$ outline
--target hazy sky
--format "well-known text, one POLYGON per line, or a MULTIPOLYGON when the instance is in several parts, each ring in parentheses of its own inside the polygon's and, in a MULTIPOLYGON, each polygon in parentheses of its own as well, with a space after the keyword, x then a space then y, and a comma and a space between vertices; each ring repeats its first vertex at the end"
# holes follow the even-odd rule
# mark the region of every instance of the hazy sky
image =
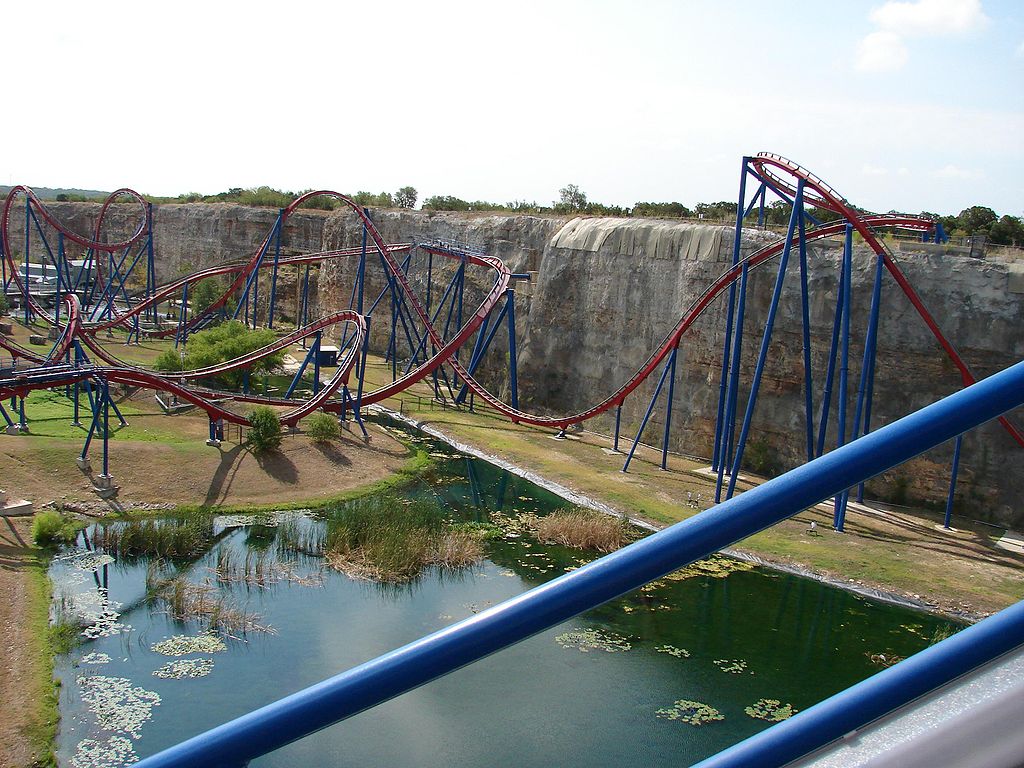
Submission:
POLYGON ((3 183, 109 189, 124 186, 159 195, 263 185, 287 189, 389 190, 413 184, 423 198, 437 193, 502 202, 520 199, 549 204, 563 185, 576 182, 592 200, 631 206, 637 200, 694 202, 736 198, 741 156, 765 150, 786 155, 817 173, 854 203, 872 210, 957 212, 971 203, 987 205, 1001 213, 1024 214, 1024 4, 1018 0, 806 1, 548 2, 225 2, 60 2, 4 3, 3 183))

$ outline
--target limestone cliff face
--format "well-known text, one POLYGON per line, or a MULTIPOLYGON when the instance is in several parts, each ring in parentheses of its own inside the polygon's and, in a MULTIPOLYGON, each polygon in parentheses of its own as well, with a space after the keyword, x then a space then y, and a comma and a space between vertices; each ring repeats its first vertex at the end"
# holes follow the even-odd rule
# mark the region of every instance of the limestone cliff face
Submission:
MULTIPOLYGON (((688 307, 732 262, 732 230, 684 222, 389 211, 371 212, 387 242, 466 242, 504 260, 514 272, 536 272, 532 286, 517 285, 517 333, 520 343, 520 397, 526 409, 563 414, 577 412, 609 395, 643 364, 688 307)), ((898 260, 941 327, 980 378, 1024 358, 1024 270, 1013 263, 907 249, 898 260)), ((783 470, 807 458, 799 263, 794 252, 786 278, 746 457, 748 465, 765 472, 783 470)), ((959 376, 891 277, 885 275, 871 425, 876 428, 959 388, 959 376)), ((250 256, 271 227, 278 212, 235 205, 161 205, 156 212, 157 270, 161 281, 211 264, 250 256)), ((712 446, 725 322, 725 296, 698 320, 680 347, 671 428, 673 449, 708 457, 712 446)), ((989 425, 965 437, 957 511, 1006 523, 1024 520, 1024 452, 996 425, 989 425)), ((838 241, 811 247, 808 260, 815 424, 819 423, 824 373, 832 328, 841 251, 838 241)), ((943 446, 869 483, 869 493, 942 503, 948 486, 952 446, 943 446)), ((281 241, 286 253, 360 245, 363 227, 353 213, 305 211, 293 215, 281 241)), ((777 271, 777 260, 750 273, 739 408, 742 415, 777 271)), ((874 255, 858 250, 854 257, 852 329, 847 420, 853 420, 875 264, 874 255)), ((348 306, 355 260, 328 262, 312 276, 319 289, 319 312, 348 306)), ((632 438, 655 389, 656 375, 625 400, 622 436, 632 438)), ((79 231, 91 231, 99 206, 56 203, 54 212, 79 231)), ((644 435, 644 442, 660 443, 665 415, 663 394, 644 435)), ((133 228, 135 211, 112 214, 109 239, 133 228)), ((470 273, 467 307, 490 285, 490 276, 470 273)), ((373 344, 379 352, 387 342, 387 317, 374 322, 373 344)), ((744 236, 744 254, 774 237, 757 232, 744 236)), ((367 304, 386 286, 375 271, 367 283, 367 304)), ((835 412, 830 417, 826 448, 836 444, 835 412)), ((609 416, 587 425, 609 433, 613 422, 609 416)), ((435 286, 455 269, 449 265, 436 267, 435 286)), ((838 402, 838 378, 831 402, 838 402)))

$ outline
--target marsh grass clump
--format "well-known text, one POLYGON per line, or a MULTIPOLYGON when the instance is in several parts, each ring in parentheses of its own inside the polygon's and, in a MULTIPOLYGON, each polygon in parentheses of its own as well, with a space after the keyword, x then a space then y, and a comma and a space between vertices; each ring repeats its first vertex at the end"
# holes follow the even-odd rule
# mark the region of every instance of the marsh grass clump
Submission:
POLYGON ((189 517, 177 520, 171 519, 157 520, 153 519, 131 520, 123 523, 119 522, 98 527, 93 536, 94 546, 113 555, 119 560, 145 556, 173 559, 192 558, 207 550, 213 541, 213 528, 211 519, 189 517))
POLYGON ((628 522, 623 518, 617 518, 591 510, 577 507, 572 509, 556 511, 548 515, 537 519, 535 531, 538 539, 545 543, 552 543, 578 549, 596 550, 600 552, 613 552, 628 542, 628 522))
POLYGON ((483 536, 471 531, 453 528, 442 508, 429 502, 403 499, 387 494, 354 500, 329 512, 323 550, 329 566, 352 577, 395 583, 411 581, 430 565, 448 568, 461 568, 476 562, 483 554, 483 536))
POLYGON ((31 529, 31 535, 34 542, 39 546, 45 548, 54 548, 74 542, 80 530, 85 527, 83 522, 62 514, 60 512, 47 510, 37 513, 33 519, 31 529))
POLYGON ((274 632, 272 627, 261 624, 259 615, 238 608, 230 603, 227 598, 218 594, 216 588, 210 584, 190 582, 184 575, 167 579, 159 579, 146 585, 151 597, 164 605, 169 615, 177 622, 204 621, 209 629, 230 636, 252 632, 274 632))

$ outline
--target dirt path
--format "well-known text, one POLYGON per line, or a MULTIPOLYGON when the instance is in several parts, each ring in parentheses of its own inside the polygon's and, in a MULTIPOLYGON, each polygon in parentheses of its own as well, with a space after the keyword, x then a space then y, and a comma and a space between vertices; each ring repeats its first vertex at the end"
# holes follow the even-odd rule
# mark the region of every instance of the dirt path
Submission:
POLYGON ((26 518, 5 518, 0 518, 0 639, 0 768, 20 768, 31 765, 33 758, 31 742, 26 730, 31 727, 38 700, 43 693, 39 688, 39 680, 35 667, 37 660, 28 630, 31 624, 30 607, 31 572, 36 563, 36 553, 30 546, 30 520, 26 518))

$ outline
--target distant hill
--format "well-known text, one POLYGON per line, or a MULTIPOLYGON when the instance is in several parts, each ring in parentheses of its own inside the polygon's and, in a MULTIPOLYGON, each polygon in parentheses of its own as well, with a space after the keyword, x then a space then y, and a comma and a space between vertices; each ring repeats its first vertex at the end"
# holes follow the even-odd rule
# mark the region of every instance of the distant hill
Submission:
MULTIPOLYGON (((59 195, 65 196, 71 200, 93 199, 97 198, 104 199, 109 196, 109 192, 94 190, 71 188, 57 188, 39 187, 28 185, 39 198, 45 200, 56 200, 59 195)), ((6 196, 12 188, 10 185, 0 185, 0 195, 6 196)))

